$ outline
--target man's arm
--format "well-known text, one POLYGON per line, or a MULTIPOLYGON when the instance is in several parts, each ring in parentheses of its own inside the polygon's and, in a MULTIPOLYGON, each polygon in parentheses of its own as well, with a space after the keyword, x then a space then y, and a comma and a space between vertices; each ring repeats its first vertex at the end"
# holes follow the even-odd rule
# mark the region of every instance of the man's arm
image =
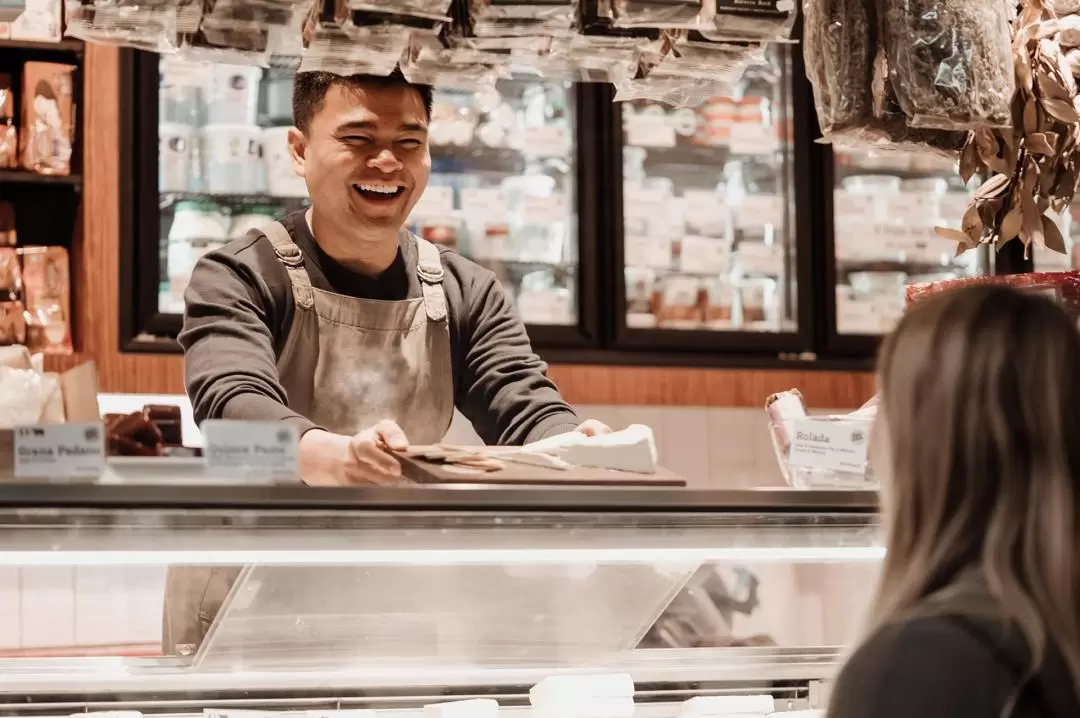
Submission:
POLYGON ((185 379, 196 422, 208 419, 226 419, 293 422, 302 434, 315 426, 312 422, 288 408, 286 393, 278 378, 272 327, 277 326, 285 307, 275 307, 275 299, 264 280, 232 254, 212 253, 201 258, 195 266, 185 297, 186 306, 184 324, 178 339, 185 351, 185 379))
POLYGON ((501 286, 492 273, 486 272, 484 278, 477 278, 473 291, 465 293, 465 315, 461 320, 463 352, 459 379, 458 406, 486 444, 519 445, 575 429, 581 423, 572 408, 563 400, 554 384, 546 375, 546 364, 533 352, 523 323, 510 304, 501 286))

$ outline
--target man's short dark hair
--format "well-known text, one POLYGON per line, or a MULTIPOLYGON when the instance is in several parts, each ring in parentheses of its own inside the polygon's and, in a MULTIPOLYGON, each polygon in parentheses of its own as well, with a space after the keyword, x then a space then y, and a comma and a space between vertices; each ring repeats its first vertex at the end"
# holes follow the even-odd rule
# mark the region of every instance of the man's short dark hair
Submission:
POLYGON ((307 132, 312 119, 321 107, 326 94, 333 85, 340 84, 355 88, 365 85, 398 86, 410 87, 420 93, 428 118, 430 118, 433 99, 433 91, 430 85, 411 83, 404 77, 399 68, 395 68, 394 72, 388 76, 363 74, 343 75, 322 71, 300 72, 295 75, 292 99, 294 125, 303 132, 307 132))

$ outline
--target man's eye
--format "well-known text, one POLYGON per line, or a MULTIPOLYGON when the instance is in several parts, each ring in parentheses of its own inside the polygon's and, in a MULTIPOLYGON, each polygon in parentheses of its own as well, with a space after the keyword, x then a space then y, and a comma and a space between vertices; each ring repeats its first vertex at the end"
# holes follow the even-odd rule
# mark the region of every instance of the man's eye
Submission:
POLYGON ((399 142, 400 145, 408 149, 418 149, 423 145, 422 141, 414 139, 407 139, 399 142))
POLYGON ((365 136, 349 135, 351 136, 346 136, 342 139, 347 142, 360 143, 365 143, 370 141, 370 138, 365 136))

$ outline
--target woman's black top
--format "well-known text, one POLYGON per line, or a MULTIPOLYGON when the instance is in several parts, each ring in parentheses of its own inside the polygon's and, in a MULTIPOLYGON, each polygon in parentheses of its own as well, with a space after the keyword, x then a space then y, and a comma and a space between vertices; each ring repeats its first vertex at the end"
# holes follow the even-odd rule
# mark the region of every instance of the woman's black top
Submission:
MULTIPOLYGON (((851 656, 833 688, 828 718, 1002 718, 1010 700, 1016 697, 1012 718, 1080 718, 1080 705, 1064 660, 1054 646, 1049 647, 1041 669, 1025 682, 1029 658, 1027 643, 1014 625, 1003 614, 981 582, 971 580, 938 595, 909 618, 878 630, 851 656)), ((1050 626, 1048 639, 1052 641, 1053 630, 1050 626)))

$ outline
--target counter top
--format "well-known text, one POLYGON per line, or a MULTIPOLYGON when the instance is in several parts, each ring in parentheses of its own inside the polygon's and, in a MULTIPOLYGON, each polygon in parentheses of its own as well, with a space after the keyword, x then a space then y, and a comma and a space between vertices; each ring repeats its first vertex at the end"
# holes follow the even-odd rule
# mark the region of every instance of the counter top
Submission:
POLYGON ((405 511, 440 511, 497 512, 501 511, 683 513, 771 511, 793 513, 818 512, 875 512, 879 503, 875 491, 763 489, 753 490, 696 490, 672 488, 506 487, 459 485, 451 487, 412 486, 395 488, 377 487, 314 488, 302 486, 144 485, 102 485, 74 483, 0 483, 0 508, 171 509, 249 509, 405 511))

